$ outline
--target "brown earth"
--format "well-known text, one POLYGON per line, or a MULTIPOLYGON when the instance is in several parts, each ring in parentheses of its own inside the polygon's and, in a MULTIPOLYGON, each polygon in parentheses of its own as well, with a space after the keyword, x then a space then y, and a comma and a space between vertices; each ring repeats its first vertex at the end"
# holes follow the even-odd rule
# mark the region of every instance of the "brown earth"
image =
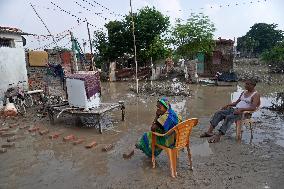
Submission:
MULTIPOLYGON (((237 143, 235 139, 235 126, 232 127, 219 144, 208 144, 207 140, 199 138, 200 133, 205 129, 212 114, 223 105, 239 94, 241 87, 218 87, 190 85, 192 92, 192 97, 171 97, 173 108, 179 112, 184 118, 197 117, 200 121, 198 125, 193 131, 191 138, 191 147, 193 155, 193 171, 189 170, 186 152, 180 153, 178 168, 178 178, 174 179, 170 177, 168 160, 166 154, 162 153, 157 159, 157 167, 152 170, 151 161, 141 151, 135 151, 135 155, 129 160, 123 160, 122 154, 131 150, 143 133, 149 130, 149 125, 154 117, 157 96, 136 96, 128 90, 127 83, 103 83, 103 102, 116 102, 124 99, 126 106, 126 118, 124 122, 120 121, 120 111, 114 111, 110 116, 113 122, 103 134, 99 134, 98 129, 76 126, 76 119, 66 117, 58 120, 55 125, 50 125, 47 118, 40 118, 36 113, 36 108, 29 111, 27 118, 18 117, 14 119, 1 119, 0 128, 18 124, 16 128, 9 128, 22 138, 15 140, 16 146, 4 153, 0 154, 0 189, 25 188, 29 189, 38 188, 58 188, 62 189, 81 188, 257 188, 283 188, 284 180, 284 139, 283 116, 262 108, 255 116, 257 121, 254 131, 254 137, 251 143, 248 129, 244 129, 242 144, 237 143), (49 129, 49 133, 62 131, 64 133, 57 139, 49 139, 48 134, 42 136, 37 132, 28 132, 28 128, 19 129, 26 125, 30 127, 37 126, 49 129), (61 138, 72 134, 86 140, 82 143, 74 146, 72 141, 64 142, 61 138), (85 145, 95 140, 98 146, 86 150, 85 145), (115 147, 107 152, 102 152, 102 148, 112 143, 115 147)), ((273 97, 271 93, 284 89, 277 85, 260 84, 256 87, 263 97, 263 105, 267 107, 273 97)), ((0 137, 0 145, 6 143, 6 137, 0 137)))

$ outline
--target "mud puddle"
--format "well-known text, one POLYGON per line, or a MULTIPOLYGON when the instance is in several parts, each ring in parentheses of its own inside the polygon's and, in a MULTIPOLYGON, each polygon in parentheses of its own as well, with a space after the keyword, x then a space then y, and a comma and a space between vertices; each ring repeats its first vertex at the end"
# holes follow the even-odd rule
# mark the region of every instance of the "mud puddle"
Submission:
MULTIPOLYGON (((195 117, 199 118, 199 124, 193 131, 191 137, 191 144, 194 171, 189 170, 186 150, 180 153, 178 168, 178 179, 170 178, 168 157, 163 152, 157 159, 157 167, 152 169, 151 160, 139 151, 135 150, 135 155, 129 160, 123 160, 122 154, 132 149, 143 133, 149 130, 149 124, 153 121, 157 96, 141 95, 137 97, 134 93, 130 92, 126 83, 103 83, 103 102, 117 102, 124 99, 126 107, 126 120, 122 123, 120 111, 114 111, 109 115, 113 122, 103 134, 99 134, 98 129, 75 126, 77 121, 72 118, 61 119, 54 125, 50 125, 47 118, 39 119, 32 111, 27 119, 18 118, 14 120, 1 120, 1 124, 7 125, 18 124, 16 128, 10 129, 25 137, 16 141, 16 147, 9 149, 7 153, 0 154, 0 188, 116 188, 239 188, 277 188, 284 184, 284 166, 279 162, 284 162, 283 133, 283 117, 266 109, 262 109, 254 115, 257 123, 254 132, 254 139, 250 141, 250 130, 244 130, 242 143, 238 144, 235 139, 235 128, 233 126, 219 144, 208 144, 207 140, 199 138, 200 133, 206 129, 211 115, 218 109, 238 96, 242 86, 237 87, 219 87, 191 85, 191 97, 170 97, 173 108, 185 118, 195 117), (25 125, 32 126, 38 124, 52 132, 63 131, 64 134, 57 139, 50 140, 47 135, 42 136, 37 133, 33 134, 18 127, 25 125), (62 142, 62 137, 72 134, 87 140, 82 144, 74 146, 71 142, 62 142), (85 145, 94 140, 98 143, 96 147, 86 150, 85 145), (107 152, 102 152, 102 148, 109 144, 113 144, 114 148, 107 152)), ((273 98, 273 91, 267 86, 259 86, 258 90, 262 95, 263 106, 268 106, 273 98)), ((0 144, 4 143, 6 138, 0 137, 0 144)))

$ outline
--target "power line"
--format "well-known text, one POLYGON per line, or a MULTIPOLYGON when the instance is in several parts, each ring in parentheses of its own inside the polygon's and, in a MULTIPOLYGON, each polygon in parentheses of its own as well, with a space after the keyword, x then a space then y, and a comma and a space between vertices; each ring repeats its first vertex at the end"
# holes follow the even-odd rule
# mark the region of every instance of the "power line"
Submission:
MULTIPOLYGON (((94 3, 100 6, 106 10, 110 12, 108 13, 114 15, 119 16, 123 16, 125 15, 115 13, 115 12, 110 10, 110 9, 103 5, 99 3, 94 0, 93 1, 94 3)), ((81 0, 88 3, 92 6, 95 7, 95 6, 85 0, 81 0)))
POLYGON ((242 5, 251 4, 265 2, 268 0, 256 0, 258 1, 240 2, 233 3, 229 4, 231 3, 227 4, 221 4, 214 6, 213 5, 209 7, 212 9, 215 8, 219 8, 230 7, 242 5))
POLYGON ((58 38, 62 37, 65 33, 69 33, 70 30, 73 30, 77 27, 81 25, 81 23, 77 23, 77 24, 63 31, 53 35, 52 36, 50 35, 34 34, 33 34, 29 36, 36 37, 41 37, 46 39, 42 39, 45 40, 51 37, 58 38))
MULTIPOLYGON (((239 2, 231 3, 227 3, 215 5, 209 5, 208 9, 209 8, 211 9, 220 8, 227 8, 236 6, 249 5, 255 4, 257 3, 268 2, 268 0, 256 0, 254 1, 250 0, 252 1, 239 2)), ((188 10, 193 11, 193 9, 185 10, 180 10, 182 9, 178 10, 180 12, 190 11, 188 10)), ((203 7, 199 7, 201 8, 196 8, 202 10, 206 9, 203 7)), ((166 10, 166 12, 171 12, 171 10, 166 10)))
POLYGON ((30 4, 37 16, 43 24, 45 28, 46 28, 48 32, 52 37, 55 44, 56 44, 56 42, 53 36, 45 23, 39 15, 33 5, 30 3, 30 4))
POLYGON ((65 35, 59 39, 58 39, 51 43, 43 46, 41 47, 39 47, 33 50, 36 50, 48 48, 55 43, 57 47, 59 45, 56 43, 62 40, 67 36, 70 34, 67 34, 65 35))
MULTIPOLYGON (((91 10, 80 4, 76 1, 74 1, 77 5, 90 12, 93 12, 91 10)), ((102 13, 93 13, 100 17, 106 20, 109 18, 104 17, 101 15, 100 14, 102 13)), ((85 0, 83 0, 83 1, 84 1, 85 0)))
MULTIPOLYGON (((63 9, 54 3, 52 2, 50 3, 57 7, 60 11, 72 16, 73 17, 75 17, 78 21, 85 22, 87 21, 85 20, 84 20, 77 16, 73 14, 69 11, 67 11, 63 9)), ((94 27, 96 27, 96 26, 90 23, 88 24, 94 27)))

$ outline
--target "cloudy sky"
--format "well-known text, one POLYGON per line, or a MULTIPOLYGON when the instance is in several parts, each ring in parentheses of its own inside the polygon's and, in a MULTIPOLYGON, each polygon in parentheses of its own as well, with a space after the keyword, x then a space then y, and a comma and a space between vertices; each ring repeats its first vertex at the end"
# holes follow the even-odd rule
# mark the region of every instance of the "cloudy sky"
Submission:
MULTIPOLYGON (((88 39, 87 34, 86 23, 76 21, 79 19, 83 20, 87 19, 90 24, 90 28, 91 32, 97 29, 102 28, 104 24, 110 20, 121 20, 121 15, 125 15, 130 11, 129 0, 0 0, 0 26, 16 27, 21 29, 25 32, 36 34, 40 36, 35 37, 33 36, 27 37, 28 47, 33 49, 50 47, 54 46, 50 37, 45 37, 48 33, 46 29, 31 7, 30 3, 32 4, 53 35, 58 36, 55 39, 60 46, 70 47, 70 36, 65 34, 70 28, 73 32, 75 37, 79 39, 79 42, 83 43, 83 41, 88 39), (60 10, 60 8, 66 11, 69 11, 72 16, 60 10)), ((202 12, 206 15, 208 15, 217 28, 215 35, 216 38, 220 37, 228 39, 234 39, 245 34, 254 23, 262 22, 269 23, 277 23, 279 29, 284 30, 284 13, 283 9, 284 5, 284 0, 190 0, 132 0, 134 11, 145 6, 154 6, 164 14, 170 16, 173 23, 176 18, 186 19, 193 12, 197 13, 202 12)), ((85 50, 88 51, 88 45, 85 50)))

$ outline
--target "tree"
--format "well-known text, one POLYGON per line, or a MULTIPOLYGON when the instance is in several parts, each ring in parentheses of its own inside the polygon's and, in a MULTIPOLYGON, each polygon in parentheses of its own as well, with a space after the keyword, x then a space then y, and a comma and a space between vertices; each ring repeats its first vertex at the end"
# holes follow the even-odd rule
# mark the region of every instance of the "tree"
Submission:
POLYGON ((271 71, 275 72, 279 72, 283 73, 284 71, 284 41, 276 44, 272 49, 261 54, 261 57, 263 61, 270 64, 270 67, 271 71))
MULTIPOLYGON (((165 16, 154 8, 145 7, 137 13, 133 13, 133 17, 135 25, 135 29, 137 53, 138 62, 149 61, 152 56, 154 61, 159 58, 163 58, 166 54, 167 49, 165 40, 162 39, 162 34, 168 29, 169 25, 169 18, 165 16)), ((105 58, 102 59, 108 60, 106 59, 114 60, 127 54, 134 54, 134 45, 133 43, 131 15, 126 15, 123 20, 119 21, 112 21, 108 22, 105 26, 107 30, 107 37, 102 37, 102 33, 96 31, 94 34, 95 41, 93 42, 97 45, 94 45, 99 55, 105 58), (102 38, 107 40, 98 40, 102 38), (102 51, 104 48, 107 52, 102 51), (103 46, 103 48, 99 48, 103 46)))
POLYGON ((95 54, 99 55, 103 58, 107 57, 108 55, 109 50, 109 46, 107 38, 104 32, 102 31, 96 30, 98 31, 94 31, 93 47, 94 45, 96 52, 95 50, 95 54))
POLYGON ((94 31, 94 36, 92 44, 94 46, 95 52, 94 51, 95 57, 94 55, 95 59, 96 67, 101 67, 101 66, 103 62, 109 60, 106 58, 110 56, 109 54, 110 50, 109 49, 109 45, 108 40, 104 32, 102 31, 96 30, 98 31, 94 31))
POLYGON ((210 20, 208 16, 206 16, 202 13, 196 14, 192 13, 185 23, 182 22, 181 19, 178 19, 172 31, 171 41, 176 50, 177 54, 187 58, 192 58, 199 52, 207 53, 212 51, 214 45, 213 36, 213 32, 216 30, 214 24, 210 20))
POLYGON ((276 44, 284 39, 283 32, 283 31, 275 29, 277 28, 277 24, 255 23, 251 28, 246 34, 246 35, 241 37, 237 39, 237 50, 245 54, 249 52, 250 52, 256 55, 259 55, 267 50, 269 50, 273 48, 276 44))
POLYGON ((159 36, 157 36, 146 50, 142 53, 140 53, 142 57, 147 60, 151 56, 154 61, 156 60, 160 60, 171 56, 171 52, 170 48, 167 48, 168 45, 166 40, 163 39, 159 36))
MULTIPOLYGON (((160 36, 161 38, 161 34, 166 31, 169 26, 169 17, 163 16, 163 14, 155 9, 154 7, 152 8, 146 7, 142 9, 136 14, 134 14, 135 32, 135 33, 137 40, 136 44, 137 46, 138 54, 140 54, 141 50, 148 50, 151 45, 153 45, 160 36)), ((131 26, 131 16, 129 15, 127 16, 126 17, 126 21, 127 25, 131 26)), ((148 58, 150 57, 146 57, 144 58, 148 58)))
POLYGON ((241 45, 240 47, 241 49, 240 51, 244 54, 248 56, 249 58, 253 56, 252 55, 254 51, 254 50, 259 44, 260 43, 253 38, 248 36, 244 36, 246 37, 240 38, 238 39, 241 45))

